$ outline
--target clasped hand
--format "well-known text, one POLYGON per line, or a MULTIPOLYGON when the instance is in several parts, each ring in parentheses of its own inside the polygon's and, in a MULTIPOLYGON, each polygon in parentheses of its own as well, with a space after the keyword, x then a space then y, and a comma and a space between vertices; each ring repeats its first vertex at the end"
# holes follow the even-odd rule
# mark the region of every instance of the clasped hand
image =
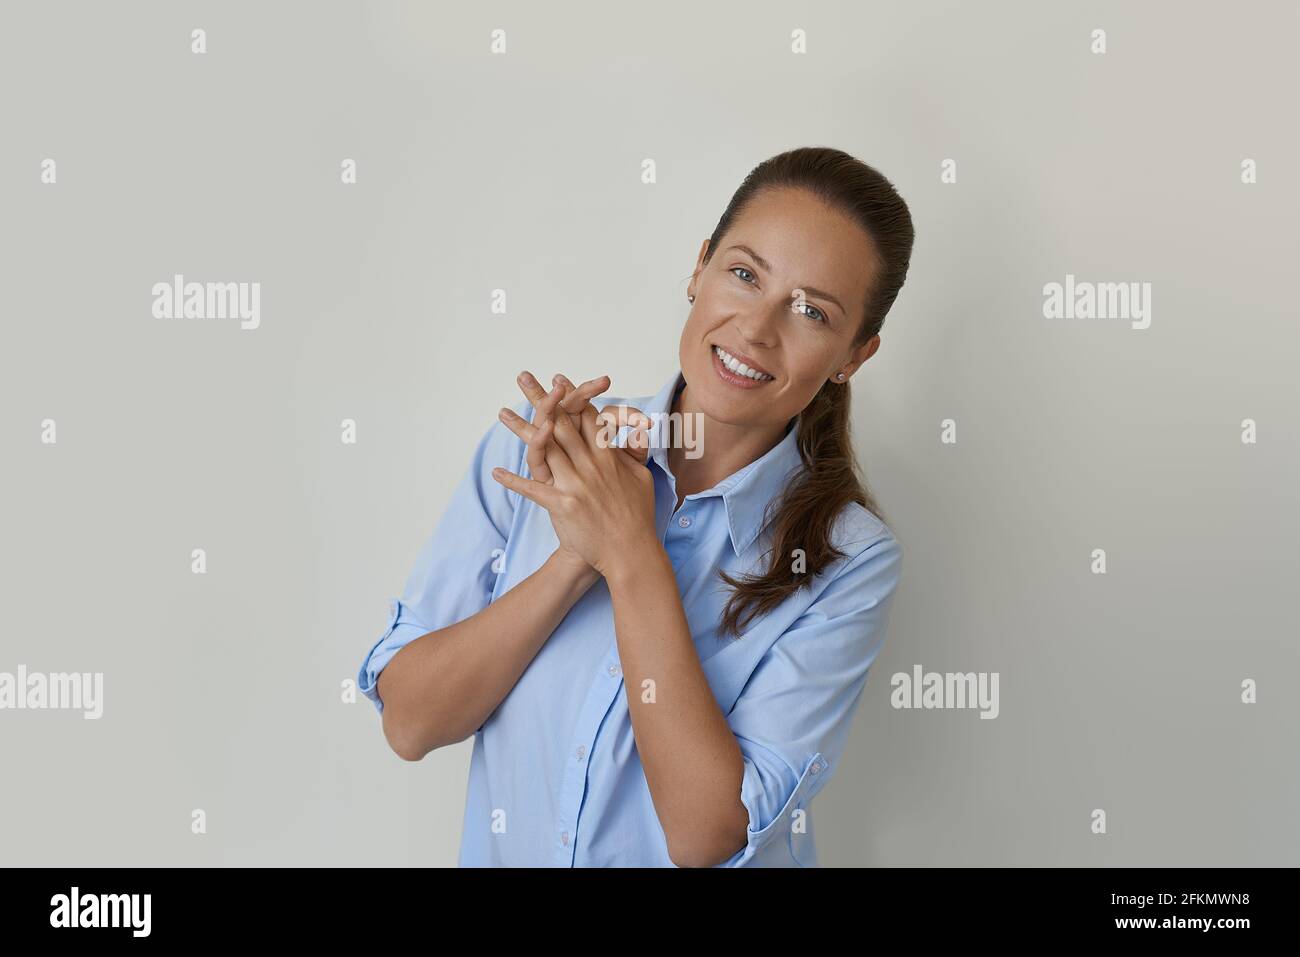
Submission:
POLYGON ((547 392, 525 371, 517 381, 535 411, 532 424, 505 407, 500 414, 501 421, 527 445, 526 461, 534 478, 526 478, 502 468, 493 469, 494 480, 546 509, 560 543, 562 559, 587 566, 606 577, 659 541, 655 532, 655 505, 653 477, 647 466, 649 418, 632 406, 609 406, 598 413, 589 400, 610 386, 606 375, 575 388, 566 377, 556 376, 552 390, 547 392), (619 448, 609 439, 623 425, 632 426, 627 448, 619 448))

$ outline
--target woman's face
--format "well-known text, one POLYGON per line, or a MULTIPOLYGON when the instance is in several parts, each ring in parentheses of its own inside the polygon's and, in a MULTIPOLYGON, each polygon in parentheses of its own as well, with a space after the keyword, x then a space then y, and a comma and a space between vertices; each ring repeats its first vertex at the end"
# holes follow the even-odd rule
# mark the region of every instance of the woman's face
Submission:
POLYGON ((787 189, 763 192, 737 217, 705 265, 708 240, 703 243, 688 291, 695 299, 680 339, 680 364, 694 403, 712 420, 739 425, 783 425, 803 410, 828 379, 843 384, 879 346, 879 335, 855 349, 853 339, 860 326, 876 260, 874 245, 861 227, 805 190, 787 189), (727 367, 738 361, 762 375, 759 381, 727 367))

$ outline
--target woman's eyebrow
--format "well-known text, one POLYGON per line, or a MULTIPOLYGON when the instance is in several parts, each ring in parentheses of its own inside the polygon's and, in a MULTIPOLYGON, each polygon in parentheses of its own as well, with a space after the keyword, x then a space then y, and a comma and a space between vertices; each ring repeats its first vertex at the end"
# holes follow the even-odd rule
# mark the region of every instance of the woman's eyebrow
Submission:
MULTIPOLYGON (((733 249, 743 251, 753 259, 759 267, 768 272, 773 271, 771 265, 751 248, 742 244, 732 244, 724 252, 733 249)), ((847 311, 836 297, 829 293, 811 286, 803 286, 796 287, 803 290, 806 296, 819 297, 834 303, 843 313, 847 311)))
POLYGON ((763 270, 771 272, 773 267, 762 257, 749 247, 742 244, 733 244, 726 249, 738 249, 744 252, 752 258, 763 270))

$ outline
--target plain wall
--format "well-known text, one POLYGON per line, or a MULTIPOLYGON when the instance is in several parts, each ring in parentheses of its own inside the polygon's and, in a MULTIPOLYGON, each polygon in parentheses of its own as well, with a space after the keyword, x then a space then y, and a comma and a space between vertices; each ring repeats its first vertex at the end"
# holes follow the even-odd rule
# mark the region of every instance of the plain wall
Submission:
POLYGON ((822 865, 1294 865, 1300 862, 1296 574, 1297 405, 1295 7, 1282 3, 1239 3, 1208 16, 1182 3, 464 4, 6 4, 0 15, 4 148, 0 154, 0 241, 6 302, 0 368, 2 670, 103 672, 104 717, 65 711, 0 711, 0 849, 14 865, 455 864, 471 743, 406 764, 387 748, 372 703, 341 698, 497 408, 520 400, 515 373, 613 378, 612 395, 649 395, 675 370, 688 273, 732 192, 755 163, 795 145, 835 145, 881 169, 909 201, 918 234, 911 272, 874 356, 853 379, 853 437, 869 482, 907 551, 903 582, 838 775, 814 804, 822 865), (192 280, 261 282, 261 324, 153 318, 151 286, 179 273, 192 280), (1000 714, 891 708, 890 675, 923 669, 1000 674, 1000 714), (1045 319, 1043 286, 1077 280, 1152 283, 1151 322, 1045 319), (506 30, 507 54, 488 52, 493 29, 506 30), (57 184, 39 182, 43 159, 57 160, 57 184), (207 53, 191 53, 192 29, 207 30, 207 53), (508 313, 491 312, 492 290, 507 290, 508 313), (206 550, 207 574, 191 573, 192 549, 206 550), (345 158, 357 161, 357 184, 340 183, 345 158), (1258 681, 1258 703, 1241 702, 1243 680, 1258 681), (794 29, 806 30, 808 53, 790 52, 794 29), (340 441, 343 419, 356 420, 357 443, 340 441), (1095 28, 1107 31, 1107 53, 1090 52, 1095 28), (56 420, 57 443, 40 442, 44 419, 56 420), (207 813, 207 833, 191 833, 193 809, 207 813), (1091 833, 1096 808, 1107 811, 1107 834, 1091 833), (1258 183, 1240 180, 1246 158, 1257 161, 1258 183), (1093 549, 1105 549, 1107 573, 1093 574, 1093 549))

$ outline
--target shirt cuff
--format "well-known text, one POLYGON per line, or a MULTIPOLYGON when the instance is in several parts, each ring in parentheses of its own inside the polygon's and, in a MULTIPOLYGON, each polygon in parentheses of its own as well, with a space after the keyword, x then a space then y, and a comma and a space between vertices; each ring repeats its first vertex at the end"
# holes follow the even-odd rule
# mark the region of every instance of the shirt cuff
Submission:
POLYGON ((823 780, 828 770, 827 763, 820 751, 811 757, 781 809, 770 821, 763 819, 762 807, 770 803, 765 794, 758 766, 749 757, 745 757, 740 800, 750 814, 746 845, 718 867, 769 866, 803 867, 812 858, 811 829, 806 807, 816 784, 823 780))
POLYGON ((378 712, 382 714, 384 706, 378 692, 377 683, 379 675, 388 663, 405 644, 429 632, 421 626, 401 618, 405 607, 398 598, 391 598, 387 623, 384 631, 364 658, 357 675, 357 685, 362 694, 373 702, 378 712))

